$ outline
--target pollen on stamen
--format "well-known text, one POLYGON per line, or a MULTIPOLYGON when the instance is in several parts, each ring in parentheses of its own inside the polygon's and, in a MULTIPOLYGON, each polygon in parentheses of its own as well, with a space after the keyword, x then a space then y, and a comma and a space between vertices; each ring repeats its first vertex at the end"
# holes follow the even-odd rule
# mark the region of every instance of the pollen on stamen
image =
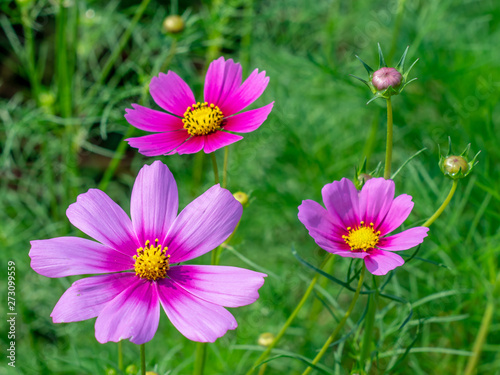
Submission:
POLYGON ((379 231, 375 231, 373 222, 368 225, 370 226, 365 226, 365 222, 361 220, 359 227, 354 228, 350 227, 347 227, 348 235, 343 235, 342 237, 346 243, 351 247, 351 251, 367 251, 374 248, 378 243, 381 232, 379 231))
POLYGON ((165 254, 168 249, 159 244, 159 240, 157 238, 153 247, 148 239, 145 243, 145 246, 137 249, 137 255, 132 256, 135 261, 134 268, 137 276, 153 281, 161 278, 165 278, 170 267, 170 255, 165 254))
POLYGON ((212 103, 210 105, 206 102, 202 103, 199 102, 187 108, 182 119, 184 129, 186 129, 191 136, 196 136, 210 134, 220 129, 223 124, 224 115, 220 109, 212 103))

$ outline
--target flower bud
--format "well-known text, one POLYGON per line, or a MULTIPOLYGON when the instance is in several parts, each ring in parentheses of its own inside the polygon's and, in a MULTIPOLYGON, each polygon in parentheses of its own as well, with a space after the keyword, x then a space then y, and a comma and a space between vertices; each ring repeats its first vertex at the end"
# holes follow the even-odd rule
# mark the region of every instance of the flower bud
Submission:
POLYGON ((118 374, 116 370, 112 368, 109 368, 105 370, 105 375, 116 375, 118 374))
POLYGON ((245 193, 240 191, 233 194, 233 197, 242 204, 243 207, 247 207, 249 202, 249 196, 245 193))
POLYGON ((130 364, 132 365, 127 366, 125 370, 125 373, 129 375, 136 375, 139 370, 138 367, 134 364, 130 364))
POLYGON ((398 88, 402 81, 402 77, 401 73, 394 68, 390 68, 384 67, 373 73, 372 83, 375 88, 380 91, 384 90, 391 86, 394 88, 398 88))
POLYGON ((147 370, 146 375, 158 375, 158 373, 153 371, 148 371, 147 370))
POLYGON ((446 156, 440 155, 439 166, 442 172, 448 177, 455 180, 466 177, 477 163, 476 160, 480 152, 477 153, 472 160, 469 161, 468 154, 470 150, 470 144, 466 147, 464 151, 459 155, 453 154, 451 148, 451 139, 449 139, 449 146, 448 151, 446 156))
POLYGON ((261 334, 258 339, 258 344, 265 347, 269 346, 273 341, 275 338, 275 336, 271 333, 270 332, 266 332, 261 334))
POLYGON ((452 176, 460 172, 460 171, 465 174, 468 171, 469 167, 467 162, 462 156, 458 156, 453 155, 446 157, 443 163, 443 167, 446 172, 452 176))
POLYGON ((184 21, 181 16, 177 15, 170 15, 165 18, 162 25, 164 32, 168 33, 172 33, 174 34, 182 32, 184 29, 185 25, 184 21))

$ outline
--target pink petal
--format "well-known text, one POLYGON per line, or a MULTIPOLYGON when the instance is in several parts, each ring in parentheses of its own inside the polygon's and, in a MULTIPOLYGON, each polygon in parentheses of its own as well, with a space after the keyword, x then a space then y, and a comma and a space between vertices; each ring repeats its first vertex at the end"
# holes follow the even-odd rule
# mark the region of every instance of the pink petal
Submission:
POLYGON ((176 153, 177 148, 189 139, 189 135, 187 131, 182 130, 180 131, 153 134, 144 136, 126 139, 130 146, 138 149, 140 153, 146 156, 156 156, 176 153))
POLYGON ((54 308, 50 316, 52 317, 54 323, 64 323, 81 321, 93 318, 99 315, 108 302, 112 300, 129 286, 132 281, 136 279, 135 273, 119 273, 114 274, 95 276, 79 280, 73 283, 71 287, 66 290, 54 308))
MULTIPOLYGON (((393 181, 382 178, 374 178, 367 181, 363 187, 359 196, 360 218, 365 221, 365 225, 374 224, 374 227, 378 229, 380 224, 383 220, 392 205, 394 198, 395 186, 393 181)), ((382 236, 387 233, 382 232, 382 236)))
POLYGON ((311 200, 304 200, 299 207, 299 211, 298 218, 305 226, 309 232, 309 234, 321 248, 332 253, 336 253, 339 251, 350 251, 350 248, 344 240, 343 241, 342 235, 346 235, 348 231, 338 226, 343 224, 329 214, 329 212, 318 203, 311 200))
POLYGON ((219 107, 225 116, 229 116, 238 112, 251 104, 260 97, 268 85, 269 79, 265 74, 265 71, 259 73, 257 69, 252 72, 252 73, 237 90, 235 90, 228 96, 223 105, 219 107))
POLYGON ((335 222, 342 226, 345 230, 348 227, 355 227, 360 224, 359 203, 358 192, 352 181, 343 177, 341 181, 335 181, 323 187, 322 192, 323 201, 328 212, 335 220, 335 222))
POLYGON ((193 136, 175 150, 179 155, 184 154, 191 154, 199 152, 204 146, 205 144, 205 137, 203 136, 193 136))
POLYGON ((164 112, 162 112, 138 105, 139 104, 132 104, 133 109, 126 108, 125 118, 130 124, 139 129, 152 132, 162 132, 179 130, 183 128, 183 124, 181 119, 164 112))
POLYGON ((242 69, 240 63, 234 63, 232 59, 225 61, 223 57, 220 58, 212 62, 209 67, 205 78, 204 97, 205 101, 210 104, 214 104, 222 110, 224 102, 231 93, 240 87, 242 79, 242 69))
POLYGON ((157 283, 135 277, 135 281, 131 282, 130 286, 106 305, 99 314, 95 323, 95 335, 97 340, 101 343, 105 343, 109 341, 117 342, 123 339, 128 339, 132 342, 139 345, 149 341, 154 337, 158 327, 160 315, 160 310, 158 299, 157 283))
POLYGON ((169 70, 167 74, 159 73, 159 77, 153 77, 150 84, 150 92, 155 102, 161 107, 167 111, 182 117, 187 109, 189 107, 196 103, 194 95, 188 85, 175 73, 169 70))
POLYGON ((256 301, 259 297, 258 290, 264 283, 265 274, 235 267, 221 266, 203 266, 187 265, 185 266, 175 266, 170 268, 168 275, 174 283, 180 286, 194 296, 214 304, 229 307, 237 307, 247 305, 256 301))
POLYGON ((138 247, 138 242, 134 232, 133 232, 131 220, 121 207, 113 201, 103 192, 97 189, 90 189, 87 193, 81 194, 77 198, 77 202, 70 205, 66 212, 67 217, 73 225, 91 237, 104 244, 116 250, 128 255, 134 255, 138 247))
POLYGON ((416 228, 411 228, 395 235, 389 237, 381 238, 377 245, 377 249, 378 248, 391 251, 406 250, 416 246, 422 243, 424 239, 427 235, 429 228, 423 227, 414 227, 416 228))
POLYGON ((413 208, 414 204, 412 201, 412 197, 405 194, 403 194, 395 198, 391 206, 382 223, 380 224, 379 229, 383 234, 387 234, 393 231, 403 224, 411 212, 413 208))
POLYGON ((148 240, 152 243, 157 239, 163 241, 171 225, 177 216, 178 208, 178 194, 176 182, 172 174, 166 165, 159 161, 155 161, 151 166, 145 165, 140 171, 135 181, 131 198, 131 215, 133 227, 139 241, 143 245, 148 240))
POLYGON ((260 126, 267 118, 273 107, 274 102, 260 108, 241 113, 237 115, 227 118, 224 126, 224 130, 229 131, 240 132, 244 133, 253 131, 260 127, 260 126))
POLYGON ((375 249, 370 252, 370 256, 365 258, 365 264, 369 272, 375 275, 384 275, 395 268, 404 264, 404 260, 397 254, 380 250, 375 249))
POLYGON ((216 150, 243 139, 243 137, 235 134, 229 133, 222 131, 217 131, 213 133, 205 136, 204 135, 205 140, 204 153, 208 154, 216 150))
POLYGON ((222 188, 218 185, 215 185, 193 201, 181 212, 172 225, 165 242, 168 247, 168 252, 171 256, 170 263, 176 263, 186 261, 195 258, 212 250, 224 242, 234 230, 242 215, 242 206, 232 195, 228 190, 222 188))
POLYGON ((192 295, 168 279, 162 279, 158 284, 158 289, 160 301, 168 317, 174 326, 186 337, 191 340, 201 342, 213 342, 218 338, 222 336, 229 330, 237 328, 237 323, 233 316, 223 307, 207 302, 192 295))
POLYGON ((75 275, 114 272, 129 270, 133 268, 134 264, 134 260, 130 255, 126 255, 121 252, 96 242, 81 238, 75 237, 60 237, 51 239, 31 241, 31 249, 29 255, 31 259, 31 267, 39 274, 49 277, 61 277, 75 275))

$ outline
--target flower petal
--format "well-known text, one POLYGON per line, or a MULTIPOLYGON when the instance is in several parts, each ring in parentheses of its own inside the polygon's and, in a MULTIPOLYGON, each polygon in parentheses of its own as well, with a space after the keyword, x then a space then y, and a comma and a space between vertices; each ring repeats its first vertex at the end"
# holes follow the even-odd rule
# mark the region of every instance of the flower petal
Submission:
POLYGON ((116 204, 110 197, 100 190, 96 189, 90 189, 87 193, 81 194, 77 197, 77 202, 70 205, 66 212, 67 217, 73 225, 91 237, 104 244, 116 250, 128 255, 134 255, 138 246, 137 239, 133 231, 131 220, 121 207, 116 204))
POLYGON ((384 275, 395 268, 404 264, 403 258, 397 254, 385 251, 375 249, 370 252, 370 256, 364 258, 366 267, 367 267, 368 271, 375 275, 384 275))
POLYGON ((140 153, 146 156, 156 156, 170 154, 174 154, 177 148, 189 139, 189 135, 187 131, 182 130, 180 131, 153 134, 144 136, 126 139, 130 146, 138 149, 140 153))
POLYGON ((95 333, 97 341, 104 343, 111 341, 117 342, 123 339, 128 339, 132 342, 139 345, 149 341, 154 337, 158 327, 160 315, 160 310, 158 298, 157 283, 135 277, 135 281, 132 282, 129 287, 108 303, 99 314, 95 323, 95 333))
POLYGON ((323 201, 328 212, 335 220, 337 223, 341 223, 343 228, 359 226, 360 221, 358 192, 352 181, 343 177, 341 181, 335 181, 323 187, 322 192, 323 201))
POLYGON ((220 58, 212 62, 208 68, 205 80, 204 94, 204 98, 207 103, 212 104, 212 103, 222 109, 222 107, 226 99, 232 92, 240 87, 242 79, 242 69, 240 64, 235 62, 231 59, 226 61, 222 56, 220 58))
POLYGON ((380 224, 379 229, 382 233, 387 234, 393 231, 403 224, 411 212, 413 208, 414 204, 412 201, 412 197, 406 194, 402 194, 395 198, 391 206, 382 223, 380 224))
POLYGON ((102 275, 85 278, 74 282, 66 291, 58 301, 51 314, 54 323, 64 323, 81 321, 93 318, 99 315, 109 301, 113 300, 119 294, 126 289, 135 278, 135 273, 115 273, 117 274, 102 275))
POLYGON ((235 90, 228 96, 223 105, 219 107, 225 116, 229 116, 238 112, 251 104, 260 97, 268 85, 269 79, 266 75, 266 71, 259 72, 256 68, 237 90, 235 90))
POLYGON ((125 118, 130 124, 139 129, 152 132, 162 132, 179 130, 183 128, 183 124, 181 119, 164 112, 157 111, 137 104, 132 104, 133 109, 126 108, 125 118))
POLYGON ((342 235, 347 234, 347 231, 338 226, 343 224, 339 222, 329 214, 329 212, 318 203, 311 200, 304 200, 298 208, 299 210, 298 218, 305 226, 309 232, 309 235, 314 239, 318 246, 329 252, 336 253, 339 251, 350 251, 349 245, 342 239, 342 235))
POLYGON ((173 223, 165 241, 169 253, 171 257, 170 262, 175 263, 186 261, 195 258, 212 250, 224 242, 234 230, 241 217, 243 208, 241 204, 236 200, 228 190, 221 188, 218 184, 209 189, 203 194, 194 200, 182 211, 173 223))
POLYGON ((176 149, 176 151, 179 155, 184 154, 191 154, 199 152, 204 146, 205 144, 205 137, 203 136, 193 136, 176 149))
POLYGON ((414 227, 397 234, 389 237, 382 237, 377 245, 377 249, 378 248, 391 251, 406 250, 416 246, 422 243, 424 239, 427 235, 429 228, 423 227, 414 227))
POLYGON ((101 273, 116 272, 133 269, 134 261, 130 255, 126 255, 121 252, 93 241, 77 237, 60 237, 51 239, 31 241, 31 249, 29 255, 31 259, 31 266, 35 272, 48 277, 62 277, 76 275, 101 273))
POLYGON ((164 239, 178 212, 178 194, 176 182, 172 174, 166 165, 159 161, 155 161, 151 166, 145 165, 140 171, 135 181, 131 198, 131 215, 133 227, 139 241, 143 245, 148 240, 152 243, 157 239, 164 239))
MULTIPOLYGON (((394 199, 395 185, 393 181, 382 178, 374 178, 367 181, 363 187, 359 196, 360 218, 361 220, 365 221, 366 225, 373 223, 375 228, 379 230, 379 225, 383 220, 390 208, 394 199)), ((384 235, 387 234, 383 232, 380 234, 384 235)))
POLYGON ((216 150, 233 143, 243 139, 243 137, 235 134, 229 133, 222 131, 217 131, 217 132, 204 136, 205 140, 204 153, 208 154, 216 150))
POLYGON ((172 324, 186 337, 191 340, 201 342, 213 342, 218 338, 222 336, 229 330, 237 328, 237 323, 232 314, 222 307, 205 301, 192 295, 168 279, 162 279, 158 284, 158 291, 161 304, 172 324))
POLYGON ((247 305, 256 301, 259 297, 258 290, 264 283, 264 279, 267 275, 242 268, 223 266, 205 266, 187 265, 185 266, 175 266, 170 268, 168 275, 173 281, 194 296, 214 304, 229 307, 237 307, 247 305))
POLYGON ((193 93, 187 84, 175 73, 169 70, 167 74, 159 73, 159 77, 153 77, 150 84, 150 92, 155 102, 161 107, 167 111, 182 117, 188 108, 189 107, 196 103, 193 93))
POLYGON ((227 118, 224 126, 224 130, 229 131, 240 132, 244 133, 253 131, 260 127, 262 123, 266 120, 273 107, 274 102, 260 108, 241 113, 237 115, 227 118))

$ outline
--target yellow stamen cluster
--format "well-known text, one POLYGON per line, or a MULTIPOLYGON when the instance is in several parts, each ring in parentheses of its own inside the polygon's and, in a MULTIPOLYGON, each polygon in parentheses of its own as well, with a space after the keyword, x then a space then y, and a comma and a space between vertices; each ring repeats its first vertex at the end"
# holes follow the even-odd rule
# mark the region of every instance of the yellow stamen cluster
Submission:
POLYGON ((220 129, 224 118, 223 114, 219 107, 212 104, 208 105, 207 101, 203 103, 199 102, 187 108, 182 120, 185 128, 191 136, 196 136, 209 134, 220 129))
POLYGON ((147 239, 144 248, 137 249, 137 255, 132 256, 135 261, 134 266, 136 275, 144 279, 155 280, 166 277, 167 272, 170 268, 169 263, 170 255, 166 255, 167 247, 163 248, 159 243, 159 239, 156 239, 154 248, 147 239))
POLYGON ((364 221, 361 221, 359 227, 355 228, 347 227, 348 235, 343 235, 342 237, 347 244, 351 247, 351 251, 361 250, 364 251, 375 248, 379 240, 379 237, 381 233, 380 231, 374 231, 374 224, 370 222, 369 226, 365 226, 364 221))

